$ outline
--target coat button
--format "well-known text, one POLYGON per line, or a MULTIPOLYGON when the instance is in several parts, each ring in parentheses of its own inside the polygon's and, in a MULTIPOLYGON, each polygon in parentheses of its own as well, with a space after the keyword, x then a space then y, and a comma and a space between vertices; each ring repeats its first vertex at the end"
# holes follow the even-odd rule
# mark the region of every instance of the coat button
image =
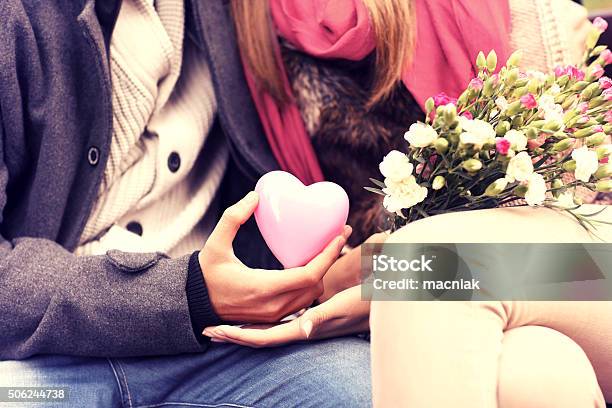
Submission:
POLYGON ((95 166, 99 163, 100 153, 98 148, 94 146, 93 146, 89 148, 87 155, 88 161, 91 166, 95 166))
POLYGON ((141 224, 138 222, 132 221, 134 222, 131 222, 126 225, 126 229, 131 232, 137 235, 142 236, 143 232, 143 228, 141 224))
POLYGON ((180 156, 177 152, 173 152, 169 155, 167 163, 169 170, 173 173, 174 173, 179 170, 181 164, 181 160, 180 156))

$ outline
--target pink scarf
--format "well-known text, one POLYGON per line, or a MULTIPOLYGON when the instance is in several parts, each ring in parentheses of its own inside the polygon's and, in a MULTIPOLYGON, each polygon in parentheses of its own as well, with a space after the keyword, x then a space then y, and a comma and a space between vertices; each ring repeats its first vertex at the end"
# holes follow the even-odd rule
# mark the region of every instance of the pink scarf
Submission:
MULTIPOLYGON (((477 2, 470 0, 414 0, 416 5, 417 41, 412 65, 406 68, 402 78, 404 84, 422 107, 427 98, 442 92, 450 96, 458 96, 476 74, 475 57, 479 51, 495 50, 500 61, 505 61, 510 52, 509 42, 510 14, 507 0, 493 0, 477 2)), ((375 41, 368 11, 361 0, 269 0, 272 18, 279 34, 296 48, 318 58, 361 60, 375 49, 375 41)), ((292 173, 306 184, 322 181, 323 175, 297 106, 292 102, 280 108, 270 95, 257 89, 253 76, 245 64, 245 75, 270 146, 282 169, 292 173)), ((288 96, 292 93, 286 73, 281 66, 284 86, 288 96)), ((276 47, 276 57, 280 61, 280 47, 276 47)))

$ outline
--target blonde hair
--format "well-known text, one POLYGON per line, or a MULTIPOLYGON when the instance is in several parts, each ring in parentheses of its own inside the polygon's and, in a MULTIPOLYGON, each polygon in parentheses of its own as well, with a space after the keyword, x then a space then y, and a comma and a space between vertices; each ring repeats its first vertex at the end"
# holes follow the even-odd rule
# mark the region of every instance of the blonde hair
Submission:
MULTIPOLYGON (((375 34, 376 56, 376 69, 370 97, 369 106, 372 106, 388 97, 400 79, 403 70, 410 62, 415 42, 415 31, 414 8, 412 0, 362 0, 369 12, 375 34)), ((250 68, 259 89, 266 91, 281 105, 287 102, 291 97, 285 91, 282 83, 280 66, 283 62, 276 59, 274 48, 277 40, 271 20, 268 0, 231 0, 231 7, 239 46, 246 63, 250 68)))

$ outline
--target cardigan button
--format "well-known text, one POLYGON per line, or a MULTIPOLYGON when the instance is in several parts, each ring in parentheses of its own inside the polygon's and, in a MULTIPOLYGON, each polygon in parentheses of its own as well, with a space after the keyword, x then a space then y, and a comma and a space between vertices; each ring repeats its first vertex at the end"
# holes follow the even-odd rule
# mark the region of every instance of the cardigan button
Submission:
POLYGON ((167 163, 169 170, 173 173, 177 172, 179 169, 181 164, 181 160, 180 156, 177 152, 173 152, 169 155, 167 163))
POLYGON ((100 157, 100 153, 98 148, 94 146, 93 146, 89 148, 87 155, 88 161, 91 166, 95 166, 98 164, 100 157))
POLYGON ((143 232, 143 228, 141 224, 139 222, 133 221, 131 222, 130 222, 126 225, 126 229, 130 232, 140 236, 142 236, 143 232))

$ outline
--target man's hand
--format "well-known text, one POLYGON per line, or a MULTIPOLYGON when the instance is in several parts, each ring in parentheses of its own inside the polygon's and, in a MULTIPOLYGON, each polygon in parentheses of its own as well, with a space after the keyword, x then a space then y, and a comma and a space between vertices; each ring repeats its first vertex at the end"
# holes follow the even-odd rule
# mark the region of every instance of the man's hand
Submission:
POLYGON ((234 254, 232 243, 240 227, 253 213, 258 203, 258 194, 251 191, 246 197, 226 210, 199 255, 199 262, 205 277, 210 299, 214 309, 221 319, 227 321, 255 323, 260 322, 276 322, 286 316, 311 305, 323 292, 323 278, 329 268, 337 258, 346 241, 350 228, 346 227, 342 235, 332 240, 320 254, 303 267, 281 270, 248 269, 234 254))
POLYGON ((356 286, 339 293, 326 302, 306 311, 299 317, 289 322, 275 325, 250 325, 239 327, 224 325, 206 328, 203 334, 219 342, 228 342, 256 348, 277 346, 293 342, 334 337, 367 331, 369 327, 369 320, 370 302, 361 299, 361 286, 356 286))
MULTIPOLYGON (((362 280, 361 263, 361 245, 352 249, 335 261, 324 278, 324 293, 317 299, 321 303, 326 301, 336 294, 346 289, 360 284, 362 280)), ((389 235, 386 231, 371 235, 364 243, 371 244, 384 243, 389 235)))

